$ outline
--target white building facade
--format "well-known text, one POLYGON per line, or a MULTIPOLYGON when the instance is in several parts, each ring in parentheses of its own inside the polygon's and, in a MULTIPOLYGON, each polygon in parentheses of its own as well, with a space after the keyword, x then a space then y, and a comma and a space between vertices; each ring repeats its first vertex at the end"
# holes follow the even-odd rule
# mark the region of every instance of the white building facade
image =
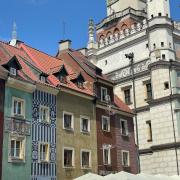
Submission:
POLYGON ((169 0, 107 0, 107 17, 98 24, 96 26, 97 42, 95 42, 92 36, 93 32, 93 24, 91 20, 89 31, 90 39, 88 45, 88 52, 89 60, 102 69, 104 73, 117 83, 114 90, 116 94, 128 104, 136 112, 135 123, 135 128, 137 136, 136 141, 139 148, 140 170, 145 173, 174 175, 180 173, 180 25, 176 22, 172 21, 170 13, 169 0), (135 55, 129 59, 124 56, 132 52, 135 55))

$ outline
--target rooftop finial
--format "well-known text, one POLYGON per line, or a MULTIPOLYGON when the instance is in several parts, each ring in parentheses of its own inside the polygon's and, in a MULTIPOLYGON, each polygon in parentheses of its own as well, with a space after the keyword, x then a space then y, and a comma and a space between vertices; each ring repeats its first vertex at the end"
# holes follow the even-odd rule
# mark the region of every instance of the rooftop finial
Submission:
POLYGON ((13 24, 12 38, 12 40, 15 39, 13 40, 17 40, 17 26, 15 21, 13 24))

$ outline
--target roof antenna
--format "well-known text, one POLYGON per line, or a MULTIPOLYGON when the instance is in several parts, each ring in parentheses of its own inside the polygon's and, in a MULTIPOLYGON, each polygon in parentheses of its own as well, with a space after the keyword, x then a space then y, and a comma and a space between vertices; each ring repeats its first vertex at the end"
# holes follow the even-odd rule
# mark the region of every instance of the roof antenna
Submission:
POLYGON ((62 29, 63 27, 62 31, 63 41, 65 39, 66 35, 66 22, 64 20, 62 23, 62 29))
POLYGON ((16 46, 17 40, 17 26, 15 22, 13 22, 13 27, 12 34, 12 38, 10 42, 10 45, 15 46, 16 46))

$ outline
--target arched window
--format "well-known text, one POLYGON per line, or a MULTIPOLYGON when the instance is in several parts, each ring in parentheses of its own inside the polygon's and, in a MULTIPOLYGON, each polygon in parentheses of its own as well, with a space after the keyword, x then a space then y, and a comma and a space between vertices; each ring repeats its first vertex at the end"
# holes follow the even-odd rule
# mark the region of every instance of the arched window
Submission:
POLYGON ((109 42, 111 39, 111 35, 113 34, 109 31, 106 36, 109 42))
POLYGON ((121 26, 121 30, 124 30, 128 28, 128 27, 125 23, 121 26))

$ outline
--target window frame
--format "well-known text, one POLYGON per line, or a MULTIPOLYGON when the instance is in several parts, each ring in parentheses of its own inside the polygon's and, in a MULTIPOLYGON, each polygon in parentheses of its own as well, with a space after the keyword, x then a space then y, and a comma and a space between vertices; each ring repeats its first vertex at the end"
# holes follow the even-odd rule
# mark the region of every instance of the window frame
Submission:
POLYGON ((11 106, 12 110, 12 116, 15 117, 21 117, 25 119, 25 109, 26 111, 25 106, 26 108, 25 100, 24 99, 13 96, 12 99, 12 108, 11 106), (18 114, 14 113, 14 103, 16 100, 19 104, 20 101, 22 103, 21 107, 22 109, 21 110, 21 114, 18 114))
POLYGON ((50 144, 46 142, 39 142, 38 149, 38 161, 41 163, 45 162, 43 163, 48 163, 50 160, 50 144), (41 152, 40 153, 41 150, 41 145, 47 146, 47 150, 46 154, 47 152, 46 156, 46 160, 41 160, 41 154, 40 156, 41 152))
POLYGON ((43 123, 48 123, 49 125, 50 121, 50 108, 47 106, 40 105, 39 110, 39 121, 43 123), (48 113, 47 111, 47 120, 42 120, 41 117, 42 117, 41 114, 41 109, 47 109, 48 113))
POLYGON ((80 154, 81 165, 81 169, 91 169, 92 167, 92 160, 91 157, 92 159, 91 154, 91 150, 85 149, 81 149, 80 154), (82 153, 84 152, 88 152, 89 154, 89 166, 87 167, 83 167, 82 164, 83 164, 82 161, 82 153))
POLYGON ((110 122, 110 117, 103 115, 101 117, 102 131, 106 132, 110 132, 111 131, 110 122), (105 130, 103 125, 104 125, 103 121, 105 118, 108 122, 108 130, 105 130))
POLYGON ((132 103, 131 100, 131 88, 127 88, 129 89, 125 89, 124 92, 124 102, 128 105, 130 105, 132 103), (130 96, 126 97, 126 92, 129 91, 129 95, 130 96), (127 100, 128 98, 128 102, 127 100))
POLYGON ((10 75, 17 76, 17 69, 12 67, 10 67, 9 70, 10 75))
POLYGON ((122 166, 125 167, 130 167, 130 152, 126 150, 122 150, 121 152, 122 158, 122 166), (124 160, 123 157, 124 159, 123 153, 127 153, 128 155, 128 160, 127 165, 124 164, 124 160))
POLYGON ((148 134, 147 138, 147 142, 152 142, 153 140, 152 128, 152 124, 151 120, 147 121, 146 120, 147 130, 147 136, 148 134))
POLYGON ((90 133, 91 130, 90 123, 91 125, 90 121, 90 117, 81 115, 80 118, 80 132, 85 133, 90 133), (87 131, 83 130, 82 126, 83 127, 82 125, 83 119, 87 119, 88 121, 88 130, 87 131))
POLYGON ((108 89, 104 87, 101 87, 101 101, 106 102, 106 97, 108 94, 108 89), (104 89, 106 93, 105 98, 104 100, 103 98, 103 91, 104 89))
POLYGON ((75 168, 75 149, 71 147, 63 147, 63 152, 62 150, 63 155, 62 153, 63 158, 62 162, 63 164, 63 168, 68 169, 75 168), (72 166, 65 166, 64 163, 65 162, 64 159, 64 154, 65 150, 71 150, 72 152, 72 166))
POLYGON ((63 129, 66 130, 74 131, 74 114, 70 112, 64 111, 63 112, 63 129), (71 115, 71 128, 69 128, 65 127, 65 122, 64 124, 65 120, 65 117, 64 119, 65 114, 70 115, 71 115))
POLYGON ((25 164, 26 148, 26 137, 24 136, 9 135, 9 139, 8 152, 8 162, 13 163, 19 163, 24 162, 25 164), (11 156, 11 141, 13 141, 13 140, 17 142, 18 141, 20 141, 21 145, 20 146, 19 158, 17 157, 15 157, 11 156))
POLYGON ((121 135, 124 136, 129 136, 129 130, 128 125, 128 121, 124 119, 120 119, 120 126, 121 130, 119 131, 121 131, 121 135), (122 123, 123 122, 125 123, 125 127, 126 129, 125 128, 126 134, 123 134, 122 123))
POLYGON ((107 144, 109 145, 103 145, 103 160, 103 164, 107 166, 110 166, 112 162, 111 161, 111 145, 107 144), (104 151, 107 150, 108 150, 108 163, 105 163, 105 152, 104 151))

